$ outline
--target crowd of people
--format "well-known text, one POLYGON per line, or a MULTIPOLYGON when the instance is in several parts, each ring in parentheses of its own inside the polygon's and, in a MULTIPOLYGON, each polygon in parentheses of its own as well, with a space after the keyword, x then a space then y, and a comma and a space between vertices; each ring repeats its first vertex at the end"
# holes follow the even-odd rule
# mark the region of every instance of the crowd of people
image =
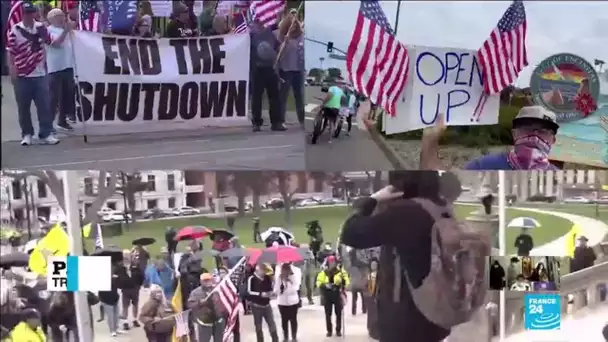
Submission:
MULTIPOLYGON (((29 1, 23 1, 21 21, 9 27, 6 48, 8 53, 6 63, 13 84, 22 138, 21 145, 28 146, 34 143, 53 145, 58 144, 60 134, 73 131, 73 125, 78 122, 77 89, 74 78, 76 69, 70 36, 72 31, 79 29, 79 15, 78 2, 69 2, 65 9, 51 8, 46 4, 36 5, 29 1), (30 107, 33 101, 35 106, 39 124, 37 138, 33 127, 30 107)), ((296 10, 292 10, 277 24, 267 27, 257 19, 248 24, 247 11, 226 15, 215 13, 215 8, 206 8, 200 15, 195 14, 192 0, 175 4, 171 19, 162 33, 153 28, 153 18, 148 9, 142 7, 133 27, 123 27, 106 30, 106 34, 127 35, 148 38, 177 38, 245 33, 251 35, 250 80, 251 119, 254 131, 260 131, 263 124, 262 111, 264 94, 266 92, 271 130, 276 131, 286 131, 287 99, 291 88, 295 101, 298 120, 303 127, 304 121, 304 88, 305 76, 303 27, 296 10), (247 23, 247 31, 237 30, 238 21, 247 23)))

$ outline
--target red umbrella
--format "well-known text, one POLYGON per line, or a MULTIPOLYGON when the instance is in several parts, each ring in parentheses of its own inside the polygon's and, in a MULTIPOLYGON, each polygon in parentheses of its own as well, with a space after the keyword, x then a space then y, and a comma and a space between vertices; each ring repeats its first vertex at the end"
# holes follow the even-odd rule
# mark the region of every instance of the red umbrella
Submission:
POLYGON ((211 234, 211 230, 203 226, 186 226, 179 230, 174 239, 177 241, 185 240, 189 240, 200 239, 205 237, 211 234))
POLYGON ((246 248, 246 252, 248 257, 248 262, 250 265, 254 265, 256 264, 258 259, 262 253, 262 250, 258 248, 248 247, 250 248, 246 248))
POLYGON ((274 264, 285 263, 298 262, 302 261, 306 259, 306 254, 303 249, 290 246, 279 245, 274 247, 266 248, 259 255, 252 263, 251 259, 255 259, 252 256, 250 259, 250 263, 261 264, 274 264))

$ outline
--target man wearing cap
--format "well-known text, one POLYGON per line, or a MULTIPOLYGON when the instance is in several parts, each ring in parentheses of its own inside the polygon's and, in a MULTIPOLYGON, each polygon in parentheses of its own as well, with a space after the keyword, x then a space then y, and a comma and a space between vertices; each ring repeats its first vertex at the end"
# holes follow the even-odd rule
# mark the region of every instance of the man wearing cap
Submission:
MULTIPOLYGON (((559 128, 555 114, 541 106, 528 106, 522 108, 513 121, 512 128, 513 146, 510 151, 483 156, 471 161, 464 168, 468 170, 555 170, 558 168, 549 162, 549 156, 552 147, 556 141, 556 135, 559 128)), ((425 129, 422 140, 420 169, 444 169, 438 157, 439 145, 439 140, 446 128, 444 119, 439 119, 436 126, 425 129)))
POLYGON ((7 51, 9 73, 14 85, 22 138, 21 145, 26 146, 31 145, 34 134, 31 116, 31 102, 35 103, 39 124, 39 130, 38 134, 39 142, 43 144, 54 145, 60 142, 55 136, 53 127, 54 113, 50 106, 49 89, 46 69, 44 44, 51 44, 53 40, 44 24, 35 20, 38 9, 30 2, 22 2, 22 20, 11 28, 8 34, 7 51))
POLYGON ((572 272, 576 272, 593 266, 595 261, 597 257, 594 251, 591 247, 587 245, 588 239, 584 236, 578 237, 579 245, 575 248, 573 257, 571 261, 570 270, 572 272))
POLYGON ((218 294, 213 292, 215 282, 211 273, 203 273, 200 277, 200 286, 193 290, 188 297, 188 308, 192 310, 193 318, 198 327, 198 342, 210 342, 213 338, 213 342, 218 342, 223 340, 223 333, 225 325, 224 317, 226 316, 225 313, 220 311, 222 307, 218 294))

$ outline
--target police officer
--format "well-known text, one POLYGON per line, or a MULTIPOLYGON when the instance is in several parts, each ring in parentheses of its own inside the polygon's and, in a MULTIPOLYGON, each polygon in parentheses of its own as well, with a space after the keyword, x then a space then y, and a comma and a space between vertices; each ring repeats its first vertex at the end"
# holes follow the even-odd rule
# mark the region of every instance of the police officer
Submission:
POLYGON ((345 288, 349 286, 349 278, 346 272, 338 264, 335 256, 329 256, 326 261, 328 267, 317 275, 316 286, 320 289, 325 311, 327 337, 333 336, 333 326, 331 318, 333 310, 336 317, 336 336, 342 336, 342 317, 344 304, 344 300, 343 296, 345 288))

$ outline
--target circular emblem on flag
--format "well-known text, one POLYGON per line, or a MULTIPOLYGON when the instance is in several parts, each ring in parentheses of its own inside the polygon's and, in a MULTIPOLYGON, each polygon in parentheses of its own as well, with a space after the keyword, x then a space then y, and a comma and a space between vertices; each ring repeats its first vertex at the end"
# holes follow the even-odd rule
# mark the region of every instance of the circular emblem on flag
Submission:
POLYGON ((551 56, 542 61, 534 70, 530 82, 530 89, 534 103, 541 105, 557 114, 557 122, 567 122, 587 117, 597 110, 600 84, 598 75, 591 64, 579 56, 567 53, 562 53, 551 56))

